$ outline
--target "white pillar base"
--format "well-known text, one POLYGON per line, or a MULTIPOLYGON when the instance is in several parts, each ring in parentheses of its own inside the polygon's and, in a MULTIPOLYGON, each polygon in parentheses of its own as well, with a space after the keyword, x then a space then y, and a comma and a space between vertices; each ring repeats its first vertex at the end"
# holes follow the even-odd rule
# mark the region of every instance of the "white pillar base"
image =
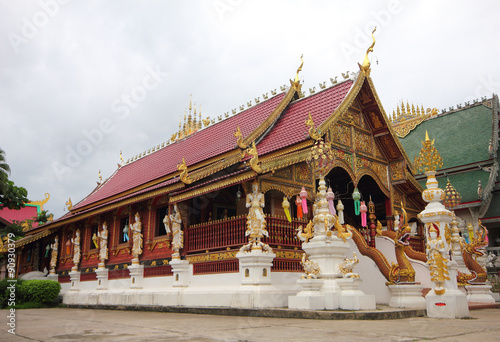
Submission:
POLYGON ((447 289, 445 293, 441 295, 436 295, 433 289, 426 295, 426 302, 427 316, 434 318, 469 318, 469 312, 466 295, 459 290, 447 289))
POLYGON ((130 274, 131 279, 130 288, 133 289, 141 289, 144 276, 144 265, 137 264, 133 264, 128 267, 130 274))
POLYGON ((71 284, 70 291, 79 291, 80 289, 80 271, 72 271, 68 274, 70 275, 70 280, 71 284))
POLYGON ((109 270, 105 268, 98 268, 96 271, 97 281, 97 285, 96 289, 99 290, 104 290, 108 289, 108 276, 109 270))
POLYGON ((47 275, 47 279, 50 280, 58 281, 58 275, 55 273, 50 273, 47 275))
POLYGON ((481 284, 473 285, 466 285, 465 287, 467 291, 467 302, 484 303, 495 303, 495 300, 490 291, 492 285, 481 284))
POLYGON ((302 289, 297 295, 288 297, 288 309, 313 310, 325 310, 325 296, 321 294, 320 290, 324 282, 323 280, 319 279, 299 279, 296 283, 302 286, 302 289))
POLYGON ((376 301, 374 295, 368 295, 363 292, 358 288, 362 285, 362 280, 358 278, 341 278, 336 280, 337 284, 341 287, 341 292, 339 296, 339 305, 340 309, 345 310, 372 310, 376 309, 376 301))
POLYGON ((422 295, 423 285, 417 284, 397 284, 395 285, 389 285, 389 289, 391 290, 391 298, 389 302, 389 307, 401 308, 426 309, 426 299, 422 295))
POLYGON ((272 252, 264 252, 261 250, 252 250, 249 252, 238 252, 236 256, 239 260, 239 270, 241 282, 242 285, 271 285, 271 270, 272 262, 276 255, 272 252))
POLYGON ((176 259, 172 259, 170 263, 169 264, 171 265, 174 279, 172 286, 175 287, 186 287, 188 286, 189 276, 189 261, 185 260, 176 259))

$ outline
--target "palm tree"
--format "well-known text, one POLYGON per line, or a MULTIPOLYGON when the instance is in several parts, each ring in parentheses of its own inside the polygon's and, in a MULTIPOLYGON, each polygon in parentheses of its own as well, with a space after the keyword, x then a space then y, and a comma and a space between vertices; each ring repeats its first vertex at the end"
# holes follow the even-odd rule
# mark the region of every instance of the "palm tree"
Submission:
POLYGON ((5 153, 0 147, 0 172, 7 174, 10 174, 10 168, 8 164, 6 163, 5 158, 5 153))

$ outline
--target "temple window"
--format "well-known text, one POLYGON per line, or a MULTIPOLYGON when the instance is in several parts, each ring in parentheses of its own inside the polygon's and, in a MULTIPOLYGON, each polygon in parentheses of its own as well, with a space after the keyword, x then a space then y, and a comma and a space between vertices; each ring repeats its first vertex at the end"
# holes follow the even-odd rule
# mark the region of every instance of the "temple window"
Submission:
POLYGON ((89 240, 90 245, 89 249, 91 250, 95 250, 97 247, 96 248, 97 239, 98 227, 99 226, 95 225, 91 227, 89 236, 90 242, 89 240))
POLYGON ((120 219, 119 234, 119 238, 118 243, 120 244, 127 243, 129 240, 130 229, 129 226, 129 218, 127 217, 125 217, 120 219))
POLYGON ((162 236, 167 234, 165 227, 165 225, 163 221, 165 216, 168 214, 168 207, 161 207, 163 208, 158 208, 156 212, 156 222, 154 236, 162 236))

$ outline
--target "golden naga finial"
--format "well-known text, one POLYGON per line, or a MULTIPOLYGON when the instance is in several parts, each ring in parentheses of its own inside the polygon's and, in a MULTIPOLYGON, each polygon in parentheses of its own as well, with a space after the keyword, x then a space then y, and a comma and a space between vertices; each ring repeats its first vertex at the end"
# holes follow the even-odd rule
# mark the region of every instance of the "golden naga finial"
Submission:
POLYGON ((250 165, 253 170, 258 173, 262 173, 262 169, 260 165, 259 166, 260 163, 258 159, 258 153, 255 144, 255 140, 253 143, 252 141, 252 146, 246 150, 246 153, 252 156, 251 160, 250 161, 250 165))
POLYGON ((101 171, 99 168, 98 174, 99 180, 99 184, 102 184, 102 180, 101 171))
POLYGON ((185 160, 184 156, 181 163, 177 165, 177 169, 181 172, 179 176, 181 181, 186 184, 190 184, 194 181, 193 180, 189 178, 188 174, 187 167, 185 160))
POLYGON ((309 113, 307 120, 306 118, 305 125, 309 127, 309 136, 316 141, 320 139, 321 138, 321 134, 315 127, 315 125, 310 112, 309 113))
POLYGON ((301 64, 297 70, 294 82, 297 83, 300 81, 298 76, 300 71, 302 71, 302 67, 304 62, 303 61, 303 53, 300 58, 301 60, 301 64))
POLYGON ((236 132, 234 132, 234 137, 238 138, 237 139, 237 146, 241 148, 241 149, 245 149, 247 148, 247 144, 243 143, 243 137, 240 129, 238 125, 236 132))
POLYGON ((303 55, 301 55, 300 60, 301 58, 301 63, 296 73, 295 80, 293 81, 290 79, 291 86, 298 92, 300 92, 301 88, 300 80, 298 74, 299 76, 299 72, 302 70, 303 62, 303 55))
POLYGON ((49 193, 45 193, 45 198, 43 200, 37 201, 31 201, 29 202, 30 204, 39 205, 41 210, 43 211, 43 205, 47 203, 50 198, 50 194, 49 193))
POLYGON ((370 61, 368 57, 369 52, 373 52, 373 48, 375 44, 376 41, 374 36, 374 32, 375 32, 377 27, 376 26, 372 32, 372 36, 373 42, 369 48, 367 49, 362 66, 360 66, 364 73, 365 72, 368 76, 370 72, 370 61))
POLYGON ((71 210, 73 206, 72 203, 71 198, 69 198, 68 201, 65 202, 65 204, 67 207, 68 211, 70 211, 71 210))
POLYGON ((119 154, 121 165, 123 165, 124 164, 124 160, 121 149, 120 152, 120 156, 119 154))
POLYGON ((208 115, 205 120, 204 118, 202 121, 205 128, 206 127, 210 124, 210 118, 208 115))
POLYGON ((437 168, 442 168, 443 164, 442 158, 437 150, 434 145, 434 140, 431 141, 429 138, 428 132, 426 131, 425 143, 423 140, 422 142, 423 146, 419 154, 415 159, 414 166, 416 170, 421 170, 425 172, 432 171, 436 171, 437 168))

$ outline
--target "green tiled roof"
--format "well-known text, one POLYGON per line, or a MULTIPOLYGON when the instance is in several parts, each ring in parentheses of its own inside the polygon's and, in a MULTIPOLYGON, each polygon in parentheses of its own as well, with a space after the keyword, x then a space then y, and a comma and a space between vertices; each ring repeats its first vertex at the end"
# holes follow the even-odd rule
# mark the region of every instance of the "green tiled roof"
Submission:
MULTIPOLYGON (((479 200, 477 192, 478 182, 480 179, 484 190, 489 178, 490 173, 482 170, 473 170, 471 171, 455 174, 449 176, 450 181, 454 188, 459 192, 462 197, 462 203, 470 202, 479 200)), ((447 182, 447 178, 444 176, 437 177, 440 188, 444 190, 446 186, 447 182)), ((420 185, 426 190, 425 182, 426 184, 426 179, 424 179, 419 181, 420 185)))
POLYGON ((500 193, 498 192, 493 192, 493 197, 491 201, 487 211, 483 218, 485 218, 500 217, 500 193))
POLYGON ((492 135, 492 110, 484 105, 478 105, 457 112, 439 116, 423 122, 412 131, 404 138, 399 138, 407 154, 412 162, 417 154, 418 155, 422 147, 421 141, 425 139, 425 132, 428 131, 430 139, 435 139, 435 146, 443 158, 443 168, 448 168, 472 163, 489 159, 488 149, 489 141, 492 135))

